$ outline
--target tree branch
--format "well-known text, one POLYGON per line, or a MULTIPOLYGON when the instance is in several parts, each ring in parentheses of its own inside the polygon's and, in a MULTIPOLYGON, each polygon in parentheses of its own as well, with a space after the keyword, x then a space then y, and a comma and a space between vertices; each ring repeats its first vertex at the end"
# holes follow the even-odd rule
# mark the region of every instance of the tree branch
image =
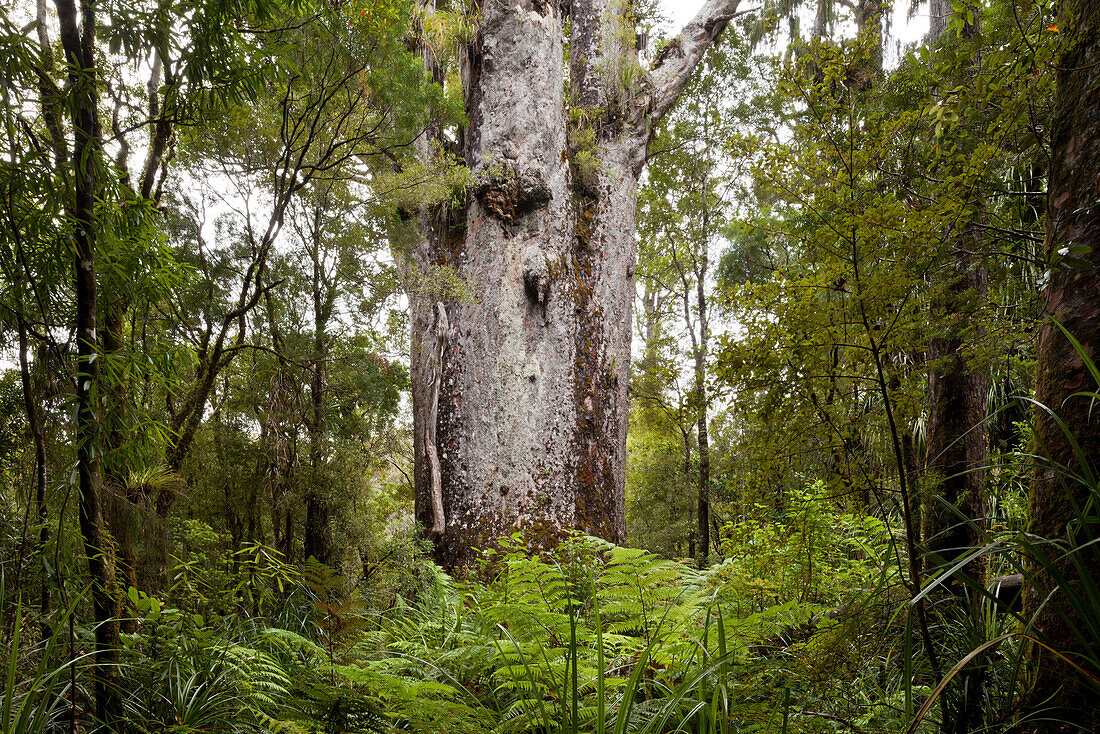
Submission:
POLYGON ((708 0, 693 19, 686 24, 679 35, 668 44, 657 56, 654 67, 650 74, 650 82, 653 90, 649 107, 653 125, 660 120, 677 100, 688 80, 709 46, 722 32, 730 20, 735 17, 739 0, 708 0))

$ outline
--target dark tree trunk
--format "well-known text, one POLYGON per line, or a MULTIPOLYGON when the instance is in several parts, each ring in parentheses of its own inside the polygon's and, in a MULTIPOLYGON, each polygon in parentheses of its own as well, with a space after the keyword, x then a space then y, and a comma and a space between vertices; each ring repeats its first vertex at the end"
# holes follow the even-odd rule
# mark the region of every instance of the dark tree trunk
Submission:
POLYGON ((75 335, 77 344, 75 433, 79 523, 92 582, 92 597, 95 627, 95 692, 97 717, 107 726, 120 730, 121 701, 116 683, 115 670, 119 640, 117 619, 118 599, 113 553, 105 531, 102 506, 99 455, 99 423, 95 404, 99 367, 96 353, 97 293, 95 258, 97 227, 95 204, 97 191, 95 170, 101 147, 101 134, 97 109, 95 50, 95 8, 91 0, 82 0, 79 11, 72 0, 56 0, 61 40, 69 67, 70 101, 74 135, 72 159, 73 185, 69 214, 73 228, 72 239, 75 275, 75 335))
MULTIPOLYGON (((962 352, 967 339, 981 338, 974 330, 967 338, 967 326, 975 322, 973 309, 966 306, 986 297, 986 267, 971 262, 960 246, 953 256, 953 282, 934 309, 942 317, 945 333, 929 341, 929 411, 927 423, 927 478, 921 515, 926 574, 955 564, 967 551, 982 544, 986 507, 984 487, 988 454, 987 399, 990 379, 986 370, 969 364, 962 352)), ((947 734, 964 734, 981 726, 984 696, 982 692, 988 661, 983 657, 963 668, 943 695, 951 712, 940 728, 947 734)), ((984 584, 984 569, 979 558, 959 571, 984 584)), ((947 593, 963 595, 967 589, 957 574, 945 586, 947 593)))
MULTIPOLYGON (((966 222, 960 232, 953 234, 944 291, 932 304, 932 325, 937 334, 929 340, 929 412, 927 426, 926 467, 930 476, 925 485, 922 522, 922 535, 927 552, 926 567, 929 571, 943 564, 952 564, 965 550, 981 542, 981 524, 985 513, 984 484, 988 450, 987 397, 990 384, 988 372, 967 362, 963 349, 982 335, 975 327, 974 304, 983 301, 989 289, 986 266, 967 254, 979 248, 981 236, 973 222, 966 222)), ((952 12, 947 0, 933 0, 930 6, 931 22, 928 40, 932 46, 941 41, 952 12)), ((974 563, 966 572, 980 580, 981 569, 974 563)), ((977 23, 965 25, 965 34, 976 32, 977 23)))
POLYGON ((293 533, 294 527, 293 523, 294 517, 293 507, 289 503, 284 516, 284 530, 282 539, 283 543, 282 551, 284 555, 284 561, 287 563, 293 563, 294 559, 293 533))
MULTIPOLYGON (((1046 245, 1048 258, 1069 244, 1091 248, 1082 257, 1081 269, 1056 267, 1044 292, 1045 314, 1075 337, 1093 362, 1100 360, 1100 191, 1096 165, 1100 158, 1100 4, 1084 0, 1062 0, 1057 24, 1064 39, 1057 65, 1046 245)), ((1033 473, 1029 499, 1031 531, 1044 538, 1065 540, 1079 520, 1079 513, 1095 496, 1096 488, 1066 475, 1083 471, 1065 434, 1046 409, 1035 411, 1036 452, 1050 462, 1033 473)), ((1079 354, 1054 323, 1047 322, 1040 331, 1037 363, 1036 400, 1060 417, 1094 471, 1100 451, 1100 429, 1093 400, 1073 394, 1098 389, 1079 354)), ((1034 732, 1093 731, 1100 718, 1100 694, 1058 657, 1036 651, 1037 670, 1031 703, 1051 709, 1043 712, 1044 721, 1032 725, 1034 732)), ((1034 629, 1056 649, 1072 655, 1086 647, 1094 652, 1100 641, 1087 636, 1085 620, 1078 618, 1081 609, 1066 602, 1068 593, 1082 593, 1076 587, 1078 572, 1066 560, 1058 564, 1069 585, 1055 592, 1048 603, 1037 611, 1052 589, 1053 579, 1041 573, 1029 577, 1024 600, 1029 613, 1036 613, 1034 629)), ((1080 573, 1100 579, 1100 560, 1094 547, 1079 552, 1080 573)), ((1094 531, 1078 530, 1078 544, 1096 536, 1094 531)))
MULTIPOLYGON (((698 542, 696 559, 700 568, 705 567, 711 551, 711 526, 709 489, 710 477, 710 462, 708 424, 709 402, 706 387, 706 359, 708 347, 709 327, 705 287, 709 261, 707 250, 708 242, 697 243, 699 248, 693 257, 693 269, 696 306, 696 318, 691 317, 691 283, 683 266, 677 263, 684 289, 683 302, 685 325, 690 333, 695 374, 692 399, 693 407, 696 412, 697 448, 699 459, 696 481, 696 495, 697 503, 696 522, 698 542)), ((707 232, 710 214, 704 211, 702 219, 702 231, 707 232)), ((707 180, 704 176, 702 189, 707 191, 707 180)))
POLYGON ((309 440, 310 480, 305 499, 306 515, 304 534, 304 558, 312 557, 326 565, 330 563, 332 540, 329 500, 324 480, 324 456, 323 451, 325 431, 323 392, 324 387, 323 346, 317 345, 315 354, 320 355, 314 367, 311 377, 312 405, 313 418, 309 427, 310 435, 309 440))
MULTIPOLYGON (((709 268, 708 242, 702 242, 696 265, 696 297, 698 313, 699 336, 695 351, 695 397, 698 413, 697 420, 699 464, 697 492, 698 496, 699 558, 701 567, 705 566, 712 550, 710 501, 710 459, 708 425, 709 401, 706 385, 706 362, 709 345, 709 323, 706 294, 706 280, 709 268)), ((704 211, 702 229, 706 233, 709 223, 709 211, 704 211)), ((707 191, 705 177, 703 191, 707 191)))
MULTIPOLYGON (((901 435, 901 443, 908 489, 912 497, 917 498, 921 497, 920 478, 920 471, 916 448, 912 432, 907 430, 901 435)), ((923 528, 923 509, 919 500, 912 503, 911 511, 913 515, 912 522, 914 528, 923 528)))
MULTIPOLYGON (((690 498, 692 489, 693 473, 691 435, 690 425, 686 426, 680 425, 683 453, 683 478, 684 483, 683 490, 685 498, 690 498)), ((689 523, 688 556, 693 559, 698 557, 697 552, 698 523, 689 523)), ((688 505, 689 522, 691 518, 690 505, 688 505)))
POLYGON ((737 0, 710 0, 646 75, 638 65, 626 3, 610 0, 575 0, 570 5, 570 85, 579 114, 571 124, 565 92, 561 6, 542 0, 484 4, 477 39, 466 49, 463 72, 468 120, 463 157, 476 180, 464 212, 423 216, 424 235, 413 256, 421 273, 450 265, 474 293, 463 302, 423 291, 413 294, 412 368, 415 436, 417 519, 433 532, 438 560, 446 567, 463 566, 498 537, 522 528, 534 546, 550 546, 573 527, 621 543, 625 532, 625 456, 634 260, 635 190, 652 127, 673 104, 709 43, 726 27, 737 0))
POLYGON ((332 537, 329 500, 325 466, 327 435, 326 396, 325 392, 328 357, 328 338, 326 324, 332 310, 332 295, 324 293, 324 282, 320 255, 321 219, 322 213, 319 206, 315 209, 314 238, 312 256, 312 279, 314 322, 314 336, 312 366, 310 378, 312 416, 308 423, 310 475, 306 499, 306 517, 304 535, 304 558, 312 556, 325 565, 331 563, 332 537))
MULTIPOLYGON (((704 568, 711 553, 711 524, 709 486, 710 469, 707 415, 705 408, 700 408, 700 414, 698 420, 698 441, 699 465, 697 487, 697 518, 699 537, 699 566, 704 568)), ((699 386, 697 390, 697 398, 702 405, 706 405, 706 397, 705 386, 699 386)))
MULTIPOLYGON (((928 554, 926 566, 930 570, 944 564, 952 564, 969 548, 982 542, 981 526, 985 513, 984 488, 988 441, 986 417, 989 377, 986 371, 967 362, 963 347, 977 335, 970 328, 974 322, 973 305, 987 294, 987 271, 964 254, 965 242, 954 255, 950 276, 953 280, 938 303, 934 304, 933 324, 940 323, 943 332, 929 341, 929 410, 927 426, 927 469, 931 479, 926 484, 927 500, 923 509, 924 539, 928 554)), ((981 570, 976 563, 966 572, 980 580, 981 570)))

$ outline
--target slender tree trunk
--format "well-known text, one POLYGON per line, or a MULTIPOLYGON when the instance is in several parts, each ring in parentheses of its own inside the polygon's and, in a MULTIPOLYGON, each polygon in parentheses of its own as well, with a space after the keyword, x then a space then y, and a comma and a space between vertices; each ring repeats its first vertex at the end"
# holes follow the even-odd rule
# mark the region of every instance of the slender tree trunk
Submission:
MULTIPOLYGON (((683 447, 684 492, 686 497, 690 497, 692 486, 693 473, 692 469, 691 452, 690 429, 681 428, 683 447)), ((688 533, 688 557, 694 559, 698 557, 697 544, 698 526, 697 522, 689 522, 694 519, 689 516, 688 533)), ((690 504, 687 511, 691 514, 690 504)))
POLYGON ((913 514, 913 528, 923 528, 923 510, 918 498, 922 495, 920 487, 920 471, 916 448, 912 432, 908 430, 901 435, 902 450, 910 495, 915 498, 911 510, 913 514))
MULTIPOLYGON (((967 550, 981 541, 980 525, 985 514, 984 489, 988 439, 986 420, 989 377, 985 370, 969 364, 963 351, 967 341, 974 339, 973 314, 966 306, 985 296, 987 289, 986 269, 963 254, 965 243, 961 243, 953 259, 951 275, 954 281, 934 308, 933 323, 941 322, 943 331, 929 341, 929 409, 927 427, 927 467, 932 479, 928 484, 923 518, 928 570, 952 563, 967 550)), ((980 578, 981 570, 976 564, 967 571, 975 578, 980 578)))
MULTIPOLYGON (((1081 270, 1056 266, 1044 291, 1045 314, 1075 337, 1091 360, 1100 362, 1100 206, 1100 185, 1095 170, 1100 157, 1100 5, 1083 0, 1062 0, 1057 24, 1064 38, 1061 55, 1057 63, 1046 245, 1048 257, 1067 245, 1086 246, 1081 270)), ((1095 499, 1096 489, 1065 474, 1084 472, 1066 435, 1047 410, 1038 409, 1035 416, 1036 452, 1048 461, 1032 475, 1029 502, 1031 531, 1041 537, 1065 540, 1079 518, 1078 513, 1095 499)), ((1100 449, 1100 429, 1093 401, 1073 394, 1097 389, 1079 354, 1054 323, 1047 322, 1040 331, 1037 363, 1036 400, 1058 415, 1095 471, 1100 449)), ((1088 637, 1086 620, 1077 617, 1082 610, 1066 602, 1081 574, 1100 579, 1100 559, 1094 547, 1080 551, 1076 570, 1066 559, 1058 564, 1066 583, 1040 608, 1053 587, 1053 580, 1042 573, 1029 576, 1025 597, 1026 608, 1036 615, 1034 629, 1055 648, 1071 656, 1085 647, 1095 652, 1100 641, 1088 637)), ((1031 698, 1032 706, 1048 708, 1030 730, 1035 732, 1092 731, 1100 717, 1100 696, 1060 658, 1036 650, 1037 672, 1031 698)), ((1084 531, 1077 543, 1095 537, 1094 531, 1084 531)))
POLYGON ((854 14, 859 38, 866 44, 867 53, 866 64, 861 67, 860 71, 863 76, 858 81, 861 87, 867 89, 877 84, 882 75, 883 69, 883 54, 882 50, 883 30, 883 0, 857 0, 854 14))
POLYGON ((322 293, 323 283, 321 268, 319 233, 321 212, 319 206, 315 212, 316 222, 312 263, 313 306, 314 312, 314 337, 312 367, 310 375, 312 417, 308 424, 309 442, 310 479, 305 499, 306 507, 306 518, 304 536, 304 558, 312 556, 325 565, 331 561, 332 534, 324 464, 327 433, 327 424, 325 406, 325 386, 328 357, 328 337, 326 333, 326 323, 331 306, 322 293))
MULTIPOLYGON (((952 564, 968 549, 982 541, 981 524, 985 514, 984 484, 988 450, 987 401, 990 379, 987 371, 968 362, 964 353, 965 346, 981 336, 980 328, 975 326, 974 304, 983 301, 988 291, 987 268, 968 253, 980 247, 981 234, 973 223, 969 222, 953 237, 946 287, 932 305, 932 324, 937 333, 929 342, 929 411, 927 425, 927 469, 931 477, 925 488, 922 521, 922 534, 927 552, 926 569, 930 571, 941 564, 952 564)), ((934 0, 932 7, 935 33, 945 33, 951 10, 940 0, 934 0)), ((976 562, 965 571, 979 580, 983 572, 976 562)), ((930 33, 929 42, 934 45, 941 37, 930 33)), ((965 33, 976 32, 975 26, 967 25, 965 33)))
MULTIPOLYGON (((690 498, 694 473, 692 467, 692 451, 690 426, 684 427, 681 422, 676 421, 680 429, 683 449, 683 493, 685 498, 690 498)), ((697 559, 696 542, 698 534, 698 523, 692 523, 690 505, 688 505, 687 510, 689 518, 688 557, 697 559)))
MULTIPOLYGON (((699 330, 699 336, 695 351, 695 387, 698 416, 698 446, 699 458, 698 489, 698 516, 700 547, 699 559, 702 567, 710 556, 712 543, 711 532, 710 493, 710 460, 708 427, 709 399, 706 386, 706 362, 709 345, 709 320, 706 295, 706 281, 709 270, 709 241, 705 238, 700 244, 695 267, 695 280, 699 330)), ((710 211, 705 207, 702 216, 702 232, 709 233, 710 211)), ((705 175, 703 181, 703 192, 706 196, 709 176, 705 175)))
MULTIPOLYGON (((709 487, 710 467, 708 424, 709 403, 706 388, 706 361, 709 328, 705 290, 709 259, 706 251, 707 243, 702 241, 694 259, 694 267, 696 306, 696 319, 691 318, 691 284, 683 267, 677 262, 684 288, 683 305, 685 324, 691 337, 694 372, 693 403, 696 411, 697 443, 699 462, 696 481, 698 548, 697 561, 700 567, 705 567, 711 549, 710 532, 711 528, 709 487)), ((704 233, 708 228, 709 214, 704 211, 702 226, 704 233)), ((704 175, 702 188, 705 193, 707 187, 707 180, 704 175)))
MULTIPOLYGON (((697 489, 697 518, 699 533, 699 559, 700 567, 705 567, 711 551, 711 524, 709 486, 710 468, 709 447, 706 410, 701 407, 698 422, 698 440, 699 462, 697 489)), ((706 399, 705 387, 697 387, 697 398, 705 405, 706 399)))
POLYGON ((413 295, 412 369, 415 435, 417 519, 427 528, 444 522, 435 538, 438 560, 447 567, 467 565, 476 550, 515 529, 525 530, 532 546, 551 546, 573 527, 621 543, 625 532, 625 454, 635 249, 635 189, 652 127, 675 101, 707 45, 723 30, 737 3, 733 0, 710 0, 646 76, 638 65, 626 5, 615 0, 576 0, 570 4, 570 83, 579 122, 571 123, 565 92, 561 5, 543 0, 484 4, 477 39, 466 49, 463 70, 468 122, 463 157, 476 182, 463 212, 424 214, 425 234, 414 255, 421 272, 449 265, 472 290, 471 299, 455 301, 424 289, 413 295))
MULTIPOLYGON (((126 391, 128 386, 111 377, 104 379, 101 374, 100 384, 104 393, 103 418, 107 424, 102 465, 104 510, 107 527, 117 546, 116 572, 120 586, 139 588, 137 541, 137 496, 130 496, 130 471, 124 459, 125 431, 129 428, 126 391)), ((123 313, 126 307, 108 298, 98 298, 101 307, 103 327, 99 329, 102 362, 107 365, 121 357, 125 345, 123 313)), ((132 633, 137 631, 137 619, 129 618, 120 623, 123 632, 132 633)))
POLYGON ((49 638, 50 628, 45 620, 51 608, 51 591, 47 570, 48 566, 45 555, 49 540, 48 511, 46 503, 47 487, 46 462, 46 447, 41 418, 37 409, 29 365, 27 327, 20 313, 17 324, 18 330, 20 375, 26 416, 31 433, 35 452, 34 474, 35 478, 34 493, 35 514, 40 527, 37 549, 42 570, 39 609, 43 619, 42 635, 44 639, 49 638))
MULTIPOLYGON (((48 521, 46 446, 42 420, 36 404, 28 356, 27 324, 21 311, 18 324, 20 371, 25 411, 35 450, 35 512, 40 525, 38 547, 42 573, 39 607, 42 618, 42 636, 44 640, 50 638, 51 630, 46 620, 52 605, 52 596, 46 554, 50 533, 48 521)), ((42 118, 47 129, 54 154, 54 167, 60 175, 68 164, 68 143, 62 130, 61 115, 65 104, 64 95, 53 83, 55 68, 54 55, 48 32, 46 0, 36 0, 36 27, 43 66, 39 91, 41 100, 42 118)))
POLYGON ((293 523, 294 517, 293 507, 289 501, 284 517, 283 547, 284 561, 288 563, 294 563, 294 553, 293 536, 294 527, 293 523))
POLYGON ((312 556, 322 563, 326 564, 330 563, 332 539, 329 504, 324 481, 323 451, 325 426, 323 396, 323 368, 318 361, 311 376, 313 420, 309 428, 310 434, 310 484, 305 498, 306 516, 304 536, 304 558, 312 556))
POLYGON ((97 717, 109 727, 120 725, 121 701, 117 687, 115 669, 118 648, 117 591, 113 556, 104 525, 101 496, 99 454, 99 426, 94 397, 98 381, 99 362, 96 358, 97 287, 95 269, 97 224, 95 212, 96 186, 95 169, 101 146, 101 135, 97 107, 95 51, 95 8, 91 0, 82 0, 79 15, 73 0, 56 0, 61 38, 69 68, 70 96, 74 133, 73 162, 73 198, 69 211, 74 230, 72 236, 75 276, 75 335, 77 344, 75 433, 79 523, 92 582, 92 597, 95 627, 95 692, 97 717))
POLYGON ((59 171, 69 164, 68 142, 62 128, 62 116, 66 102, 64 94, 53 82, 55 70, 55 59, 49 35, 50 25, 47 20, 47 7, 46 0, 36 0, 36 31, 41 49, 42 66, 43 65, 39 90, 41 99, 42 119, 49 135, 51 146, 53 150, 55 167, 59 171))

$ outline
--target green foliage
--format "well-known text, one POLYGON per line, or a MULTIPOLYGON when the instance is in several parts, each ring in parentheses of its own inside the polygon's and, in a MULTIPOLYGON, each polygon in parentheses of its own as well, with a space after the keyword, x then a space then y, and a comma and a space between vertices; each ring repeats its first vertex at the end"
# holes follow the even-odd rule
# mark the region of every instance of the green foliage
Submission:
MULTIPOLYGON (((1052 101, 1060 38, 1051 3, 953 3, 948 34, 880 70, 874 33, 837 40, 839 6, 820 1, 818 38, 801 41, 795 1, 779 0, 731 22, 724 41, 710 48, 675 109, 655 127, 638 206, 641 351, 633 373, 627 520, 633 549, 577 535, 549 554, 531 555, 522 537, 506 538, 460 581, 425 560, 429 549, 412 521, 406 317, 401 291, 469 303, 472 291, 446 262, 419 269, 405 262, 416 223, 431 215, 456 231, 474 176, 462 160, 468 76, 433 73, 471 61, 483 40, 478 3, 419 4, 405 0, 141 0, 88 6, 97 31, 96 68, 104 149, 94 152, 100 368, 94 392, 108 565, 134 574, 116 610, 93 610, 85 594, 74 475, 71 235, 86 224, 69 217, 72 80, 54 44, 54 16, 23 25, 24 8, 0 7, 0 336, 10 362, 19 338, 28 340, 28 395, 15 369, 0 375, 0 575, 0 619, 4 681, 0 729, 11 733, 57 731, 69 715, 91 730, 96 633, 121 626, 119 672, 128 726, 139 732, 731 732, 935 731, 966 689, 982 700, 973 726, 1002 727, 1018 710, 1031 652, 1047 644, 1024 617, 1002 614, 985 584, 961 576, 965 561, 1048 585, 1052 607, 1075 627, 1079 650, 1046 650, 1095 688, 1100 669, 1096 557, 1099 498, 1093 456, 1050 468, 1032 446, 1034 435, 1029 398, 1038 292, 1057 268, 1087 265, 1080 243, 1043 243, 1052 101), (921 567, 919 519, 901 509, 903 476, 932 487, 926 447, 930 340, 957 336, 956 358, 992 376, 984 542, 951 569, 921 567), (1038 468, 1086 489, 1063 538, 1028 534, 1027 488, 1038 468), (679 561, 693 544, 701 423, 710 429, 710 495, 720 549, 706 569, 679 561), (46 516, 38 516, 30 416, 39 416, 45 445, 46 516), (755 43, 787 16, 793 45, 772 54, 755 43), (988 273, 988 295, 959 287, 961 261, 988 273), (331 566, 304 556, 318 528, 327 532, 331 566), (441 131, 435 151, 419 144, 429 121, 441 131)), ((574 107, 566 123, 575 193, 591 196, 602 174, 596 149, 651 83, 633 52, 637 33, 653 30, 653 2, 603 2, 598 72, 612 110, 574 107)))
MULTIPOLYGON (((17 597, 14 607, 10 630, 5 630, 7 653, 3 659, 3 688, 0 697, 0 730, 8 734, 42 734, 52 731, 62 717, 65 697, 71 693, 69 677, 73 667, 81 662, 79 658, 61 656, 64 639, 61 632, 74 612, 72 608, 65 609, 46 623, 50 625, 37 643, 33 642, 34 626, 28 627, 29 618, 25 614, 22 599, 17 597)), ((0 599, 6 600, 6 577, 0 573, 0 599)))
MULTIPOLYGON (((826 530, 816 553, 838 537, 875 555, 869 560, 819 559, 814 595, 798 598, 805 588, 794 581, 774 590, 767 601, 743 583, 744 561, 732 561, 704 572, 637 550, 616 547, 582 535, 562 545, 554 556, 543 558, 526 553, 518 535, 485 557, 491 582, 468 581, 446 595, 445 606, 409 620, 396 620, 384 626, 380 652, 432 663, 442 681, 461 682, 463 702, 474 695, 499 731, 664 731, 666 726, 682 725, 693 731, 723 731, 734 722, 766 727, 779 712, 786 682, 805 681, 798 695, 804 705, 815 695, 808 672, 815 658, 847 645, 831 622, 812 621, 827 608, 818 601, 861 598, 860 586, 873 584, 886 551, 880 524, 853 521, 831 536, 826 530), (733 610, 750 606, 760 611, 743 615, 733 610), (749 699, 737 695, 752 690, 749 699)), ((842 556, 843 544, 831 548, 842 556)))
POLYGON ((793 598, 834 608, 849 602, 852 591, 870 584, 883 573, 890 577, 899 573, 890 556, 889 527, 878 518, 839 511, 822 480, 792 493, 785 511, 777 519, 769 519, 766 506, 758 505, 746 521, 729 525, 723 534, 723 555, 727 557, 715 572, 722 575, 723 581, 738 592, 732 599, 738 614, 759 611, 781 599, 793 598))

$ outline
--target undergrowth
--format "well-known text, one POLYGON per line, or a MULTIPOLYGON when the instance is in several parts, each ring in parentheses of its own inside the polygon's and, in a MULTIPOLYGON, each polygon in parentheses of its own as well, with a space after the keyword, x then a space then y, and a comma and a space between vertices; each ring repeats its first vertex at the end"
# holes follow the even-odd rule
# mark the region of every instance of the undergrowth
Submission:
MULTIPOLYGON (((545 733, 905 731, 907 701, 928 691, 907 661, 904 620, 892 613, 903 603, 891 535, 882 521, 834 513, 818 485, 793 500, 784 516, 725 529, 722 562, 704 570, 583 535, 572 537, 551 554, 532 555, 518 534, 482 553, 481 567, 457 581, 422 559, 418 587, 384 594, 385 572, 354 582, 313 561, 294 567, 263 546, 249 546, 221 563, 179 562, 174 585, 161 600, 130 590, 128 608, 138 621, 136 633, 125 635, 121 663, 128 723, 133 732, 454 732, 545 733)), ((41 707, 48 731, 74 715, 88 728, 92 723, 84 691, 69 691, 63 680, 40 691, 20 684, 13 672, 4 701, 41 707)), ((60 643, 45 651, 27 648, 17 639, 9 645, 11 667, 28 672, 49 659, 61 666, 78 665, 81 682, 91 663, 83 659, 70 663, 60 643)))

